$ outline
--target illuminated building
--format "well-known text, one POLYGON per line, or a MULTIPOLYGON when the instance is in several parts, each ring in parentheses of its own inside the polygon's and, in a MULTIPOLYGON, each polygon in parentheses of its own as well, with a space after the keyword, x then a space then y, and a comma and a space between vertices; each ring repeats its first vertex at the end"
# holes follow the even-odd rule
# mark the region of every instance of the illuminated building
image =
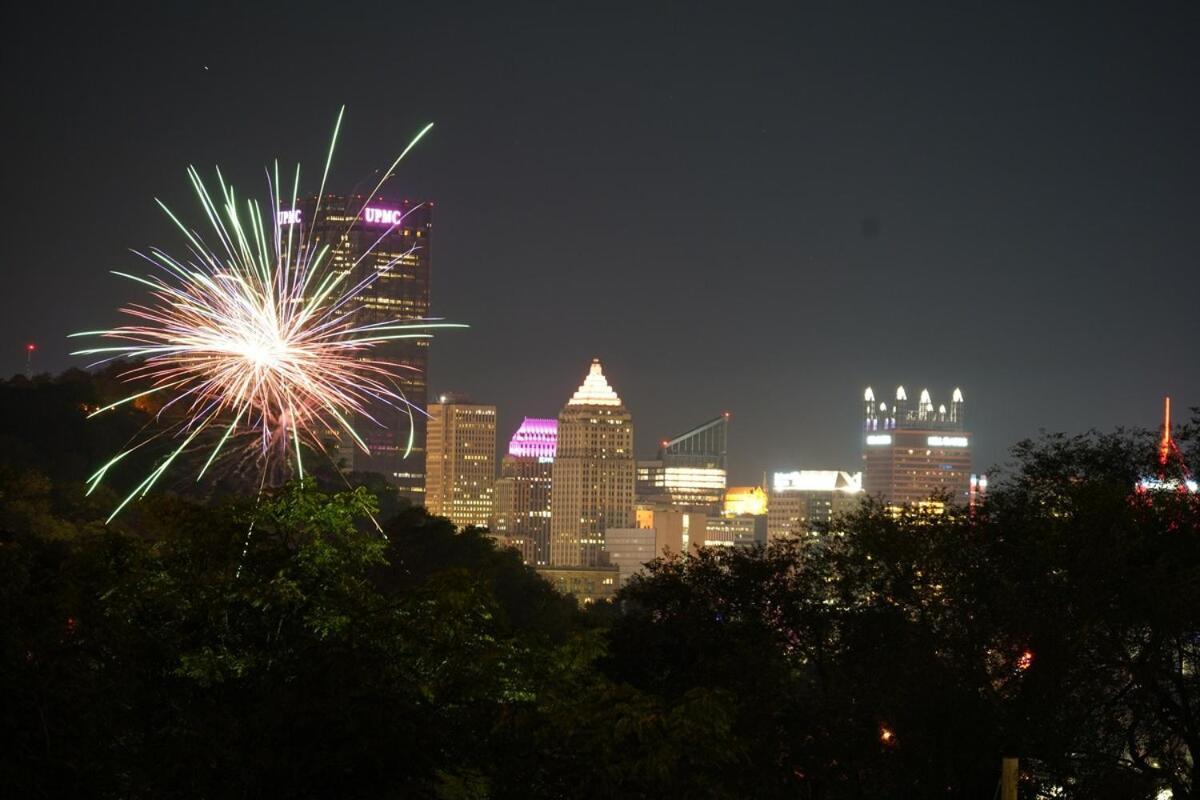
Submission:
POLYGON ((562 594, 573 596, 580 605, 587 605, 593 602, 611 598, 618 588, 620 573, 616 566, 601 565, 599 566, 578 566, 562 567, 556 566, 536 567, 536 572, 562 594))
POLYGON ((754 515, 765 515, 768 510, 768 495, 761 486, 742 486, 740 487, 731 487, 725 492, 722 513, 727 516, 754 515))
POLYGON ((1184 458, 1172 436, 1170 416, 1170 397, 1165 397, 1164 402, 1164 415, 1157 452, 1157 474, 1153 477, 1146 477, 1137 482, 1136 489, 1139 494, 1167 492, 1193 496, 1200 495, 1200 483, 1195 480, 1190 471, 1184 458))
POLYGON ((949 409, 943 404, 935 407, 928 391, 923 389, 916 407, 911 407, 903 386, 897 388, 895 403, 890 409, 886 402, 877 402, 872 388, 865 389, 864 432, 863 436, 864 472, 863 487, 867 494, 895 506, 927 507, 932 499, 943 494, 948 495, 951 502, 965 504, 969 501, 971 466, 971 435, 965 428, 965 406, 962 391, 956 388, 953 392, 949 409))
MULTIPOLYGON (((364 206, 366 197, 324 195, 318 215, 314 220, 316 197, 300 202, 297 212, 283 211, 280 220, 285 235, 290 225, 302 225, 309 238, 308 246, 330 247, 324 264, 345 276, 344 285, 354 285, 375 273, 380 277, 360 293, 352 309, 360 325, 389 320, 416 320, 430 316, 430 296, 432 203, 387 202, 379 198, 364 206)), ((426 417, 418 411, 409 412, 381 402, 372 406, 354 420, 354 428, 367 444, 369 454, 346 440, 339 451, 347 469, 382 473, 411 499, 421 503, 425 486, 426 417)), ((385 341, 374 346, 370 358, 395 364, 397 388, 406 399, 422 410, 427 402, 428 338, 385 341)))
POLYGON ((549 564, 552 471, 556 448, 558 420, 554 419, 536 419, 526 417, 513 436, 501 464, 501 477, 496 481, 494 519, 491 527, 494 534, 508 545, 518 549, 525 564, 541 566, 549 564))
POLYGON ((468 526, 487 527, 492 514, 495 477, 496 425, 496 406, 471 404, 466 397, 443 394, 429 407, 425 505, 429 513, 447 518, 461 529, 468 526))
POLYGON ((741 514, 707 518, 706 522, 705 539, 705 546, 739 546, 748 547, 768 542, 768 516, 762 515, 741 514))
POLYGON ((595 566, 603 562, 604 533, 607 528, 633 527, 635 469, 631 415, 607 381, 598 360, 593 360, 585 380, 559 414, 556 453, 552 471, 550 564, 556 566, 595 566))
POLYGON ((985 474, 981 475, 971 474, 969 479, 968 500, 968 506, 973 509, 985 499, 987 493, 988 479, 985 474))
POLYGON ((727 412, 672 439, 663 441, 656 460, 637 462, 637 490, 638 502, 656 502, 678 509, 716 514, 720 512, 726 486, 727 434, 730 416, 727 412))
POLYGON ((816 533, 835 516, 854 510, 863 497, 862 474, 836 470, 802 470, 775 473, 768 500, 768 537, 772 540, 789 536, 816 533))

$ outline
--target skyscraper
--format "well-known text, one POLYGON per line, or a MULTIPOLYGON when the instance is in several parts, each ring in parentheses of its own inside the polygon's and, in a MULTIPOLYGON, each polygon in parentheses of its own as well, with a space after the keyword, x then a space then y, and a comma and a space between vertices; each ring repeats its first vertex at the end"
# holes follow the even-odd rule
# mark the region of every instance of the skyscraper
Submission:
MULTIPOLYGON (((367 205, 365 196, 323 196, 318 213, 314 197, 300 203, 297 213, 281 213, 281 225, 302 225, 309 236, 307 247, 330 247, 324 263, 335 272, 345 275, 343 285, 353 285, 375 274, 379 277, 360 294, 354 307, 346 309, 362 324, 391 320, 418 320, 429 316, 430 298, 432 203, 388 202, 377 198, 367 205)), ((422 412, 397 409, 381 401, 354 420, 354 428, 367 444, 369 454, 347 441, 342 443, 341 453, 347 469, 381 473, 411 499, 422 502, 424 490, 426 420, 422 412)), ((427 403, 428 339, 418 338, 382 342, 374 348, 370 357, 396 365, 398 392, 421 410, 427 403)))
POLYGON ((551 510, 551 566, 581 565, 594 566, 601 564, 604 547, 604 531, 608 528, 629 528, 634 526, 634 497, 635 467, 631 416, 605 378, 599 360, 593 360, 587 377, 559 414, 556 453, 552 471, 551 510))
POLYGON ((726 486, 727 435, 730 416, 727 412, 671 439, 663 441, 656 460, 637 462, 637 492, 638 502, 660 504, 681 510, 700 512, 716 515, 720 512, 726 486))
POLYGON ((466 396, 443 394, 428 409, 426 476, 426 508, 432 514, 445 517, 462 529, 468 526, 487 527, 492 514, 495 477, 496 427, 496 406, 472 404, 466 396))
POLYGON ((512 438, 501 464, 501 477, 496 481, 494 518, 491 528, 493 534, 520 552, 525 563, 536 566, 549 565, 552 472, 556 449, 558 420, 554 419, 536 419, 526 417, 512 438))
POLYGON ((935 496, 946 494, 953 503, 966 503, 969 497, 971 466, 971 434, 965 430, 965 403, 961 389, 953 389, 949 410, 944 403, 935 407, 928 389, 922 390, 915 408, 910 405, 905 389, 902 385, 896 389, 895 403, 890 409, 886 402, 877 402, 873 391, 869 386, 864 393, 864 430, 863 437, 864 478, 863 487, 867 494, 897 506, 928 504, 935 496))

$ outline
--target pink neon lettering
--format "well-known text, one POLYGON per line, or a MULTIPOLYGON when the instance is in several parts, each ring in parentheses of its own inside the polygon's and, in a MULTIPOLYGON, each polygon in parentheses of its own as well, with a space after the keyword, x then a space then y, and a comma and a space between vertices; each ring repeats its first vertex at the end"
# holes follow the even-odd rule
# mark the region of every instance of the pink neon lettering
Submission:
POLYGON ((403 220, 404 214, 401 210, 365 207, 363 216, 366 223, 377 224, 399 225, 403 220))

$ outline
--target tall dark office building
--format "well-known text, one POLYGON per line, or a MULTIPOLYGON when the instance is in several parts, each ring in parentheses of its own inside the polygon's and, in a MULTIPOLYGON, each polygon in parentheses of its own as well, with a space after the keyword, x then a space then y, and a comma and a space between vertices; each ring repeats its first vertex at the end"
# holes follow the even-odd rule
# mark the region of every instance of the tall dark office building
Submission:
POLYGON ((953 503, 968 503, 971 473, 971 436, 965 427, 965 403, 961 390, 954 388, 949 408, 943 403, 935 407, 928 390, 922 390, 915 408, 910 403, 903 386, 897 388, 894 403, 890 408, 886 402, 877 402, 872 389, 868 387, 864 392, 863 489, 868 496, 879 497, 888 504, 916 506, 930 503, 932 497, 945 493, 953 503))
POLYGON ((638 462, 636 491, 639 502, 664 505, 680 510, 718 515, 721 511, 727 484, 727 436, 730 416, 727 412, 688 431, 662 443, 656 460, 638 462))
MULTIPOLYGON (((325 195, 317 211, 316 196, 299 203, 299 218, 288 221, 304 226, 309 248, 327 246, 331 249, 325 259, 326 268, 346 274, 343 286, 353 286, 376 272, 378 277, 350 310, 362 324, 392 320, 416 320, 430 316, 430 299, 432 204, 408 201, 390 202, 378 197, 366 204, 366 197, 325 195)), ((341 442, 341 454, 346 470, 379 472, 415 502, 423 502, 425 488, 426 422, 423 413, 413 410, 411 414, 380 402, 368 410, 378 423, 360 414, 353 426, 369 447, 369 455, 348 441, 341 442)), ((426 409, 429 339, 402 339, 378 344, 369 357, 396 365, 398 392, 420 410, 426 409)))

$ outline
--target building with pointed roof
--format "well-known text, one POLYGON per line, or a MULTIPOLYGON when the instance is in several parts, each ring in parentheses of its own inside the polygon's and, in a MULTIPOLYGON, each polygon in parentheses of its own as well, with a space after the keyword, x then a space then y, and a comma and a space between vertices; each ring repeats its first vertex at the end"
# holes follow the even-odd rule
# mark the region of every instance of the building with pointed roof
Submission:
POLYGON ((556 452, 552 470, 550 541, 550 566, 596 566, 604 563, 604 533, 607 528, 630 528, 634 526, 635 466, 631 415, 605 377, 599 359, 594 359, 583 382, 558 416, 556 452))

